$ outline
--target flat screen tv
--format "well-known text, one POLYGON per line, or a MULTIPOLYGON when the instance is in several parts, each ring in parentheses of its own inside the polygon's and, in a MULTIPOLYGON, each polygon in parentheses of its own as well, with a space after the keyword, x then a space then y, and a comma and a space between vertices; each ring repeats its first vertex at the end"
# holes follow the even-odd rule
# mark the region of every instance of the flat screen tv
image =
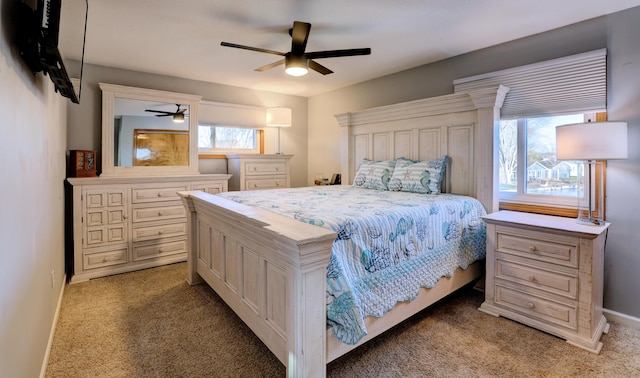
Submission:
POLYGON ((25 3, 20 5, 20 25, 21 29, 17 43, 21 55, 25 62, 34 73, 43 72, 50 77, 55 86, 55 90, 75 103, 79 103, 79 96, 75 91, 64 65, 58 46, 58 41, 60 24, 61 6, 62 0, 35 0, 35 10, 25 3))

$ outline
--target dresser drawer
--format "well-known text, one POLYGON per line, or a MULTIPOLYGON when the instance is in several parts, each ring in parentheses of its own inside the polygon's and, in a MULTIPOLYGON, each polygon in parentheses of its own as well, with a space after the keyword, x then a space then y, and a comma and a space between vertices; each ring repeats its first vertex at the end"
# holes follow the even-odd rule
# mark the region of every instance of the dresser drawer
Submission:
POLYGON ((152 244, 133 246, 133 260, 135 261, 160 257, 184 253, 186 256, 187 248, 187 240, 185 239, 175 241, 156 243, 152 244))
POLYGON ((160 225, 141 227, 137 227, 133 229, 133 242, 142 241, 155 239, 172 237, 177 236, 186 236, 187 228, 186 222, 178 222, 180 223, 175 223, 160 225))
POLYGON ((102 252, 88 254, 84 254, 83 259, 83 269, 93 269, 103 267, 110 266, 127 263, 128 261, 127 253, 128 247, 124 247, 120 249, 102 252))
POLYGON ((169 201, 180 200, 180 198, 177 194, 178 191, 182 191, 186 190, 186 186, 171 186, 173 187, 149 188, 136 188, 132 189, 132 203, 143 203, 163 201, 169 201))
POLYGON ((247 176, 263 175, 268 174, 286 174, 286 162, 282 161, 245 161, 245 172, 247 176))
POLYGON ((248 190, 271 189, 278 188, 286 188, 286 178, 271 178, 269 179, 247 179, 245 183, 245 189, 248 190))
POLYGON ((532 259, 575 268, 578 268, 578 253, 579 239, 577 238, 534 231, 522 230, 517 230, 507 227, 502 227, 498 226, 496 229, 496 251, 526 257, 532 259))
POLYGON ((509 282, 512 282, 573 299, 577 299, 577 276, 554 271, 535 266, 535 260, 532 265, 528 265, 500 259, 497 259, 495 277, 509 282))
POLYGON ((567 328, 573 330, 577 330, 577 310, 575 306, 572 306, 567 303, 560 303, 548 300, 526 293, 497 285, 495 288, 495 301, 496 305, 505 307, 516 312, 522 313, 528 317, 567 328))
POLYGON ((186 217, 186 211, 184 206, 180 204, 174 204, 176 205, 133 208, 133 217, 132 221, 135 223, 141 222, 182 218, 186 217))

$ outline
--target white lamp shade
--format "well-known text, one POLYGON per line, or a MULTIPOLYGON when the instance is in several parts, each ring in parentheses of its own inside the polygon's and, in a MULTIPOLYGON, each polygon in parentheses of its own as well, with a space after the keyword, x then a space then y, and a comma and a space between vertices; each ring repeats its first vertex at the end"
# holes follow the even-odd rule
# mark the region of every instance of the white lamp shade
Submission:
POLYGON ((291 125, 292 112, 290 108, 278 107, 274 108, 266 108, 266 125, 270 127, 290 127, 291 125))
POLYGON ((588 123, 571 124, 556 127, 556 158, 559 160, 602 160, 623 159, 627 158, 627 122, 594 122, 588 123))

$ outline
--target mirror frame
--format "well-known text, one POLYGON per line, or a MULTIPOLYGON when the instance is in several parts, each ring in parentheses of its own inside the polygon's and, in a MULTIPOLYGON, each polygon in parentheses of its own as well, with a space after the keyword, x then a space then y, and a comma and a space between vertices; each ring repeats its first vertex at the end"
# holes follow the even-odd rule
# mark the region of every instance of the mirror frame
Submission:
POLYGON ((176 175, 192 175, 199 174, 198 165, 197 127, 198 123, 198 105, 202 96, 124 86, 104 83, 99 83, 102 94, 102 165, 101 177, 126 177, 176 175), (114 161, 114 110, 115 98, 162 102, 185 105, 189 106, 188 128, 189 132, 189 165, 185 166, 115 166, 114 161))

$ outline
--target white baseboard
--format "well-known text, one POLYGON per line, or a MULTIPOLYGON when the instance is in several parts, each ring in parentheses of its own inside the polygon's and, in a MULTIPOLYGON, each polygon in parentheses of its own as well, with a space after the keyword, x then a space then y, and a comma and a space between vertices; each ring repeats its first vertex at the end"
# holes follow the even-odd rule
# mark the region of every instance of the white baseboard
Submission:
POLYGON ((53 320, 51 327, 49 338, 47 346, 43 360, 40 374, 39 378, 45 378, 47 368, 51 349, 56 328, 60 312, 63 296, 66 285, 66 274, 62 279, 62 283, 60 292, 53 320))
POLYGON ((635 317, 617 312, 612 310, 607 309, 603 309, 603 312, 607 320, 630 327, 636 329, 640 329, 640 318, 635 317))

